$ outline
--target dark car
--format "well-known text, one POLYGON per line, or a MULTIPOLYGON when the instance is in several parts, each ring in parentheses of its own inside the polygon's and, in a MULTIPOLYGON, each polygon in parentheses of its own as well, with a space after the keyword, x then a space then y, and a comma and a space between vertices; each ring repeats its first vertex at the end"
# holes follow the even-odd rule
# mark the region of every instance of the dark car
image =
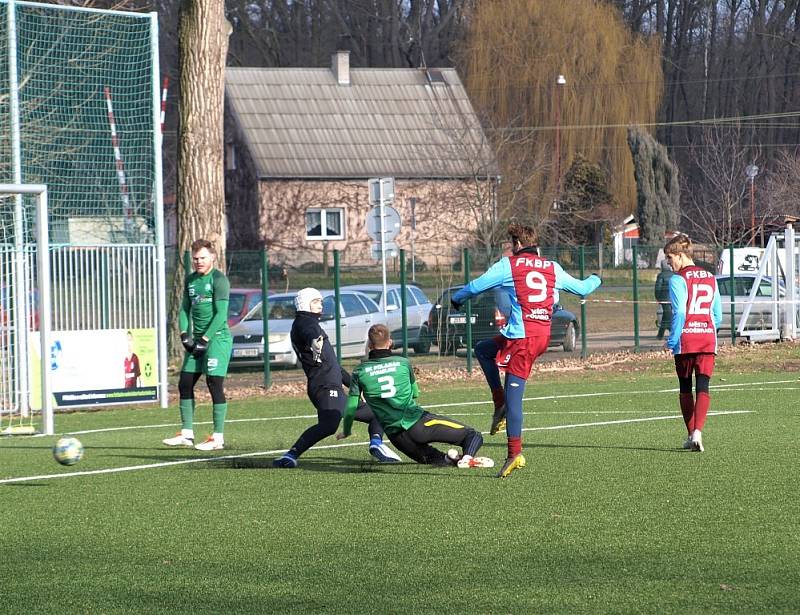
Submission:
MULTIPOLYGON (((445 290, 432 307, 428 322, 433 341, 438 344, 440 353, 452 353, 456 350, 466 346, 466 311, 455 311, 450 304, 450 296, 459 290, 464 286, 455 286, 445 290)), ((495 336, 506 323, 505 314, 510 311, 508 295, 498 289, 474 297, 471 302, 472 341, 474 345, 479 341, 495 336)), ((576 316, 556 303, 552 318, 551 335, 549 346, 562 346, 567 352, 575 350, 579 328, 579 324, 576 316)))

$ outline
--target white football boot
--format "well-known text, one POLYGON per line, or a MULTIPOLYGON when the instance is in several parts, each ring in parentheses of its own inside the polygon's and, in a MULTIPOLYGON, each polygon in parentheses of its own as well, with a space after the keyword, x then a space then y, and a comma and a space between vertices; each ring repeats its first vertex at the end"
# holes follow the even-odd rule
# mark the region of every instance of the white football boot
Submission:
POLYGON ((197 450, 204 451, 224 450, 224 441, 219 435, 215 436, 213 435, 208 437, 205 441, 198 444, 193 447, 197 450))
POLYGON ((473 457, 469 455, 464 455, 457 461, 457 467, 462 469, 471 468, 490 468, 494 467, 494 462, 491 458, 485 457, 473 457))
POLYGON ((696 429, 692 434, 691 441, 691 450, 695 452, 704 452, 704 449, 702 441, 702 436, 701 431, 696 429))
POLYGON ((182 430, 174 436, 175 437, 163 439, 162 443, 167 446, 176 447, 180 446, 185 447, 194 447, 194 436, 192 430, 182 430))

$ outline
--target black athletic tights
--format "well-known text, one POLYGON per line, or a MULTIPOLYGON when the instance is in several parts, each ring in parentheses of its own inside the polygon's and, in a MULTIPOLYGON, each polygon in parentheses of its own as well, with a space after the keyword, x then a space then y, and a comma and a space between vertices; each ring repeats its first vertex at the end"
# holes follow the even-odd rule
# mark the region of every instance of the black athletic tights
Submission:
MULTIPOLYGON (((321 388, 313 393, 309 393, 309 398, 317 410, 318 422, 307 429, 303 432, 291 449, 299 456, 318 442, 327 437, 335 434, 341 420, 346 403, 346 397, 341 386, 337 388, 321 388)), ((376 435, 383 436, 383 430, 368 405, 361 401, 356 411, 355 420, 369 424, 369 437, 376 435)))
MULTIPOLYGON (((180 374, 178 385, 180 399, 194 399, 194 387, 202 374, 182 371, 180 374)), ((223 385, 224 381, 224 377, 220 376, 206 376, 206 384, 211 395, 213 404, 221 404, 226 402, 223 385)))

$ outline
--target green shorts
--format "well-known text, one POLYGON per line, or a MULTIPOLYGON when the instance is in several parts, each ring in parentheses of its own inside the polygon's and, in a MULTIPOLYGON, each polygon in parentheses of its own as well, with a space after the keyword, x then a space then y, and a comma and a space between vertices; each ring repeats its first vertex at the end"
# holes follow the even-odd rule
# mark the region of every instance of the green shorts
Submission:
POLYGON ((181 371, 192 373, 201 373, 208 376, 226 376, 232 351, 232 336, 215 336, 209 343, 207 351, 200 358, 196 358, 188 352, 185 357, 181 371))

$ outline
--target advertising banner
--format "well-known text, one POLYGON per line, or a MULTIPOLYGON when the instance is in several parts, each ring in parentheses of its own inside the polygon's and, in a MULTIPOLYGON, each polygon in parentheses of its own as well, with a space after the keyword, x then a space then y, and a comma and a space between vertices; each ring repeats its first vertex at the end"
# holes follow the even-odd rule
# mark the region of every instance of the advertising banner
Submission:
MULTIPOLYGON (((62 407, 115 404, 156 400, 158 383, 156 329, 131 329, 64 331, 52 331, 49 360, 52 377, 52 389, 56 407, 62 407)), ((31 388, 31 408, 41 408, 40 389, 39 332, 31 332, 29 347, 31 351, 29 369, 31 388)))

